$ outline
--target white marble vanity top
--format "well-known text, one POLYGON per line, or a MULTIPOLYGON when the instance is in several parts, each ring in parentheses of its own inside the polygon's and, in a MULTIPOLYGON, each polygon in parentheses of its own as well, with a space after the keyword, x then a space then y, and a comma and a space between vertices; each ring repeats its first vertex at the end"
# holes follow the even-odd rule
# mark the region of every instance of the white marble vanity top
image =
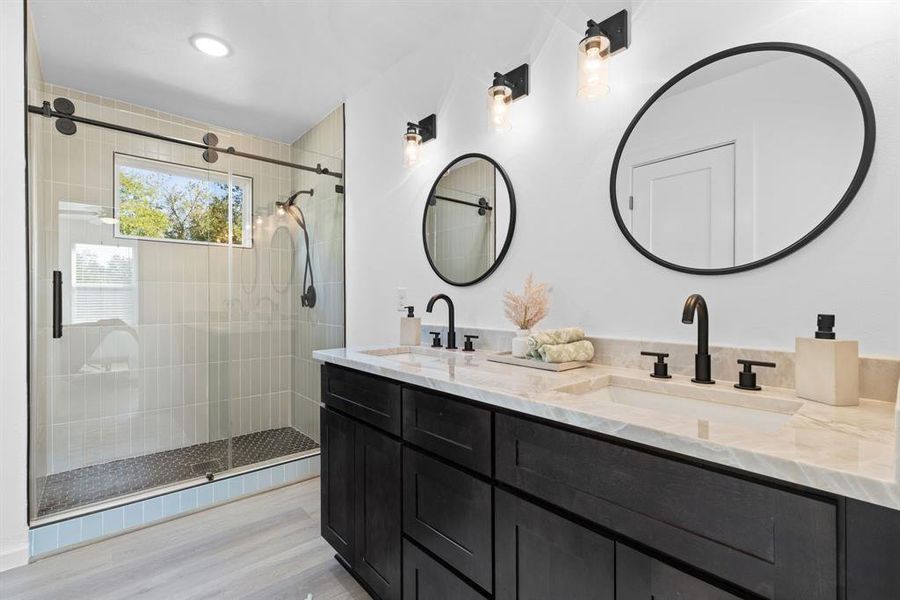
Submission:
POLYGON ((900 510, 900 452, 897 433, 900 428, 900 404, 863 399, 857 407, 834 407, 796 398, 792 390, 770 387, 758 392, 736 391, 732 382, 720 381, 713 385, 694 384, 686 377, 676 375, 670 380, 652 379, 644 371, 598 365, 557 373, 486 361, 490 352, 463 352, 399 346, 395 347, 319 350, 312 355, 316 359, 588 430, 762 475, 900 510))

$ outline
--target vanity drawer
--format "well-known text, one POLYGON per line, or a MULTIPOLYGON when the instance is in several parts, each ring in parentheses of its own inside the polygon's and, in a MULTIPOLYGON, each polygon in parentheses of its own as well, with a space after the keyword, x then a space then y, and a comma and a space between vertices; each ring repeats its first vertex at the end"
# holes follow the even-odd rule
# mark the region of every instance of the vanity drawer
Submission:
POLYGON ((326 405, 392 434, 399 436, 401 429, 401 388, 399 384, 385 379, 325 363, 322 368, 322 400, 326 405))
POLYGON ((402 395, 403 421, 403 439, 458 464, 488 476, 491 476, 492 449, 491 428, 491 412, 438 394, 412 389, 404 388, 402 395))
POLYGON ((590 520, 602 526, 768 598, 815 599, 835 598, 837 593, 837 507, 833 503, 777 489, 700 467, 504 414, 496 414, 495 467, 497 479, 590 520))
POLYGON ((403 600, 484 600, 484 597, 449 570, 409 541, 404 539, 403 546, 403 600))
POLYGON ((403 447, 403 532, 487 591, 492 587, 492 486, 471 475, 422 454, 409 447, 403 447))
POLYGON ((704 600, 740 600, 738 596, 729 593, 622 544, 616 544, 616 600, 629 600, 642 599, 665 600, 693 599, 704 600))

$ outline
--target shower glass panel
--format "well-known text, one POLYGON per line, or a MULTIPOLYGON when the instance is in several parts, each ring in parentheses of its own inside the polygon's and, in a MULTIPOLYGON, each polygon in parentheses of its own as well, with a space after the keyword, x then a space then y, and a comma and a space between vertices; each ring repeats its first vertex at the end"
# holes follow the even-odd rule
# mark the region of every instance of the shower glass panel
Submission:
MULTIPOLYGON (((38 524, 165 489, 198 483, 228 473, 317 452, 319 379, 310 351, 343 344, 343 197, 340 179, 221 152, 209 163, 198 148, 80 123, 74 136, 58 132, 53 119, 29 115, 30 359, 30 519, 38 524), (301 295, 314 283, 317 295, 315 306, 301 306, 301 295), (303 188, 291 207, 278 206, 303 188), (302 212, 309 243, 296 219, 302 212)), ((343 171, 343 117, 341 108, 315 128, 292 145, 217 129, 219 144, 275 159, 343 171)), ((32 90, 31 105, 63 95, 74 101, 77 115, 188 140, 200 140, 211 128, 182 118, 49 85, 32 90)))

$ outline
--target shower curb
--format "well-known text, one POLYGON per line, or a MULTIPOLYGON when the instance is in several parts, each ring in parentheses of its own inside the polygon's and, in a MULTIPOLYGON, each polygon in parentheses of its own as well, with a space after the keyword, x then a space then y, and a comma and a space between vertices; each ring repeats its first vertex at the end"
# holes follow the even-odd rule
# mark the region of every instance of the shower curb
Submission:
POLYGON ((29 532, 29 556, 32 561, 165 521, 283 486, 319 476, 321 468, 319 453, 291 461, 251 471, 165 494, 45 525, 31 528, 29 532))

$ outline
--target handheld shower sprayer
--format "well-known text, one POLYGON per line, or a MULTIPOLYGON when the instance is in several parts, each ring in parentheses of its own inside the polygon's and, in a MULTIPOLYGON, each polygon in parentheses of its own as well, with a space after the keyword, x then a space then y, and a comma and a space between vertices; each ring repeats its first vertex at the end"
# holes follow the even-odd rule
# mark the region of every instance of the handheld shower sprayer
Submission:
POLYGON ((301 306, 311 308, 315 306, 317 298, 311 261, 311 249, 305 216, 296 201, 299 196, 305 194, 313 197, 315 189, 311 189, 307 190, 301 190, 291 194, 284 202, 278 201, 275 203, 279 210, 288 213, 298 225, 302 231, 304 239, 304 244, 306 252, 303 280, 301 291, 301 306))

